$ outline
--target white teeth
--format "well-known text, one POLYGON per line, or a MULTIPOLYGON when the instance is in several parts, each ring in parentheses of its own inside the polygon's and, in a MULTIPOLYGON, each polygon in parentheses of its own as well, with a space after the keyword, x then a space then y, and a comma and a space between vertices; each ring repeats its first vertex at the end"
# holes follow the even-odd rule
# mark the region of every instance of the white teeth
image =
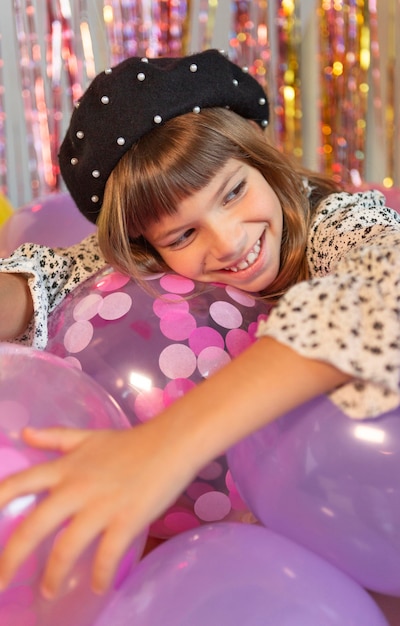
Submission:
POLYGON ((236 265, 225 269, 235 272, 246 269, 252 265, 257 259, 260 253, 261 247, 261 243, 260 238, 256 243, 253 248, 248 254, 246 258, 236 265))

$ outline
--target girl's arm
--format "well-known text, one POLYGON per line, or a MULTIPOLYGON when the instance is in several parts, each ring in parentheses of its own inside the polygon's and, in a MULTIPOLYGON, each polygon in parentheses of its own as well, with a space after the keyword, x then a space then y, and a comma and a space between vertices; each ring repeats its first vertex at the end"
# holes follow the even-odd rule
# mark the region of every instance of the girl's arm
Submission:
POLYGON ((48 316, 73 289, 104 266, 105 262, 100 253, 96 234, 93 234, 80 243, 65 249, 54 249, 37 244, 29 243, 23 244, 6 259, 0 259, 0 306, 9 308, 0 311, 0 340, 18 338, 18 342, 27 344, 42 350, 47 346, 48 316), (14 305, 20 307, 20 297, 25 298, 21 285, 25 288, 29 287, 28 308, 19 315, 19 310, 14 310, 11 304, 15 288, 17 296, 14 305), (17 317, 14 321, 8 314, 10 307, 17 317), (7 279, 7 274, 15 275, 14 283, 7 279), (23 282, 22 276, 28 276, 27 282, 23 282), (11 328, 6 327, 10 322, 11 328), (9 304, 5 305, 6 299, 9 304))
POLYGON ((44 595, 53 595, 78 556, 95 537, 100 537, 93 567, 92 585, 95 590, 102 591, 109 585, 119 560, 133 539, 173 503, 202 467, 247 435, 279 417, 296 406, 320 394, 327 392, 348 381, 350 377, 330 365, 303 357, 269 337, 263 337, 225 367, 195 388, 153 420, 126 431, 89 431, 54 429, 26 433, 26 441, 39 447, 59 450, 66 453, 58 459, 35 467, 6 479, 0 486, 0 507, 22 494, 50 491, 48 495, 17 528, 0 558, 0 579, 2 586, 6 585, 22 562, 44 537, 68 520, 68 525, 58 539, 49 558, 42 582, 44 595))
POLYGON ((25 331, 33 314, 33 303, 27 280, 23 274, 10 274, 0 273, 0 341, 10 340, 15 338, 25 331))

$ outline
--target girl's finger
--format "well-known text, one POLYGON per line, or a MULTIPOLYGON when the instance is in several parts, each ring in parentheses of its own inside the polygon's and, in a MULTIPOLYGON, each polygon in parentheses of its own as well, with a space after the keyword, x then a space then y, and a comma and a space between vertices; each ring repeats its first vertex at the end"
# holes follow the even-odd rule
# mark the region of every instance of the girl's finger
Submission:
POLYGON ((107 527, 110 515, 108 503, 104 504, 91 502, 91 506, 79 511, 77 515, 73 517, 67 526, 59 532, 52 547, 41 582, 41 589, 44 596, 48 598, 54 597, 65 579, 72 568, 81 555, 103 531, 107 527))
POLYGON ((51 450, 66 453, 74 449, 85 441, 90 436, 91 432, 86 430, 59 427, 39 429, 28 427, 23 430, 23 439, 27 444, 38 448, 51 450))
POLYGON ((0 556, 0 589, 4 589, 10 582, 18 569, 26 559, 48 535, 52 533, 71 517, 79 507, 82 507, 82 502, 77 501, 72 489, 65 488, 60 490, 46 498, 33 509, 29 514, 16 528, 6 544, 4 549, 0 556))
POLYGON ((121 512, 117 519, 114 519, 101 538, 95 554, 92 571, 92 580, 91 584, 92 588, 95 593, 104 593, 110 586, 116 573, 119 564, 122 558, 129 548, 134 537, 139 535, 144 529, 132 523, 132 518, 126 515, 121 512), (130 523, 126 521, 130 519, 130 523))
POLYGON ((52 488, 58 481, 58 473, 56 469, 57 460, 45 462, 46 463, 31 467, 8 476, 0 482, 0 509, 16 498, 24 495, 37 494, 41 492, 52 488))

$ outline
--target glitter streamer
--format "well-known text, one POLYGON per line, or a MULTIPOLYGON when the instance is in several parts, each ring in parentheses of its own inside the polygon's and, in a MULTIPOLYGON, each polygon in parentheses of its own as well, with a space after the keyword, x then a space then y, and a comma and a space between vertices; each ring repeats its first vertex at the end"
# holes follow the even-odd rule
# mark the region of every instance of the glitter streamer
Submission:
MULTIPOLYGON (((24 121, 16 120, 14 111, 5 111, 4 85, 2 63, 5 52, 0 38, 0 189, 6 192, 10 174, 7 170, 5 143, 5 126, 8 122, 22 131, 21 147, 26 153, 30 171, 22 173, 21 179, 30 183, 30 195, 34 197, 59 188, 61 184, 57 160, 57 150, 73 106, 95 73, 107 63, 115 64, 132 54, 153 56, 166 55, 177 56, 191 51, 188 32, 196 39, 195 49, 205 49, 213 45, 219 11, 223 10, 231 28, 228 53, 231 59, 248 69, 266 89, 271 103, 271 133, 280 148, 301 159, 305 138, 301 135, 302 105, 314 107, 319 115, 319 169, 341 180, 358 184, 367 177, 389 186, 400 183, 400 73, 398 69, 400 46, 397 30, 400 17, 400 0, 320 0, 315 3, 315 27, 320 35, 314 67, 310 69, 318 78, 319 105, 303 101, 306 93, 301 84, 300 73, 303 45, 301 38, 302 0, 235 0, 226 3, 217 0, 103 0, 101 15, 92 0, 14 0, 14 15, 9 18, 16 30, 18 54, 15 60, 22 86, 20 97, 24 107, 24 121)), ((306 76, 309 68, 302 68, 302 76, 306 76)))
MULTIPOLYGON (((372 102, 372 107, 371 116, 373 120, 373 145, 385 146, 384 145, 386 141, 384 130, 382 90, 381 85, 382 76, 380 64, 380 49, 379 40, 378 21, 377 4, 376 0, 369 0, 368 6, 369 10, 370 46, 370 83, 371 91, 370 102, 372 102)), ((366 169, 369 163, 366 160, 366 169)), ((374 149, 372 145, 370 147, 374 149)))
POLYGON ((368 97, 368 73, 370 62, 370 31, 367 18, 368 9, 363 0, 350 0, 345 3, 341 0, 328 1, 322 0, 320 11, 320 51, 322 80, 321 85, 321 170, 331 174, 338 180, 359 185, 364 175, 365 138, 368 97))
POLYGON ((388 11, 387 38, 386 65, 386 81, 387 89, 383 113, 383 117, 386 123, 386 175, 383 181, 385 186, 390 187, 393 185, 395 180, 400 184, 400 174, 397 162, 399 155, 399 148, 398 148, 400 125, 399 115, 400 111, 400 85, 398 65, 398 55, 400 51, 400 47, 398 41, 398 21, 400 18, 400 1, 389 3, 388 11))
POLYGON ((38 28, 36 8, 33 2, 29 0, 24 3, 20 1, 14 2, 15 21, 20 57, 20 68, 22 88, 22 97, 24 104, 27 144, 29 164, 30 183, 33 197, 37 197, 42 191, 55 188, 56 184, 52 165, 51 146, 51 132, 49 127, 48 104, 46 96, 43 67, 44 63, 40 41, 38 35, 38 28))
MULTIPOLYGON (((218 7, 218 0, 200 0, 199 5, 199 11, 197 20, 198 26, 198 40, 200 45, 200 49, 203 50, 210 48, 212 44, 213 37, 216 19, 216 14, 218 7)), ((228 15, 226 19, 229 19, 228 15)))
POLYGON ((293 0, 276 0, 253 2, 243 2, 239 0, 233 4, 235 9, 233 29, 235 33, 230 42, 233 60, 248 66, 250 71, 266 89, 271 105, 271 126, 270 133, 281 150, 301 159, 302 153, 301 118, 301 85, 299 69, 300 46, 301 40, 300 34, 299 11, 300 3, 296 4, 293 0))
POLYGON ((295 3, 283 0, 279 3, 276 21, 278 32, 278 54, 279 64, 277 68, 277 101, 275 110, 277 123, 276 133, 278 144, 282 150, 291 155, 301 158, 302 154, 301 117, 301 84, 299 68, 300 48, 300 27, 298 15, 295 10, 295 3))
POLYGON ((267 67, 270 57, 267 21, 268 3, 264 0, 259 0, 258 2, 235 0, 233 3, 233 11, 232 20, 234 33, 230 40, 230 55, 233 61, 248 68, 250 73, 257 78, 260 83, 265 86, 267 82, 267 67))
POLYGON ((110 61, 113 66, 125 58, 132 55, 153 57, 158 56, 178 56, 185 53, 184 44, 187 38, 188 0, 105 0, 103 11, 104 21, 110 48, 110 61))

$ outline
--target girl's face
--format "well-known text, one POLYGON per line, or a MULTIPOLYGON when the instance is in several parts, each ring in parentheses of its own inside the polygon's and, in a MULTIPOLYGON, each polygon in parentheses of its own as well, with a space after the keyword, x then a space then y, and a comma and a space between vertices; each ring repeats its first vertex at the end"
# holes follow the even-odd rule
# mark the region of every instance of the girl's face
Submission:
POLYGON ((162 218, 145 232, 144 236, 157 251, 172 270, 179 274, 199 282, 227 284, 248 292, 259 292, 266 288, 276 277, 279 271, 283 220, 281 205, 275 193, 259 171, 250 165, 231 158, 207 186, 179 203, 176 214, 162 218))

